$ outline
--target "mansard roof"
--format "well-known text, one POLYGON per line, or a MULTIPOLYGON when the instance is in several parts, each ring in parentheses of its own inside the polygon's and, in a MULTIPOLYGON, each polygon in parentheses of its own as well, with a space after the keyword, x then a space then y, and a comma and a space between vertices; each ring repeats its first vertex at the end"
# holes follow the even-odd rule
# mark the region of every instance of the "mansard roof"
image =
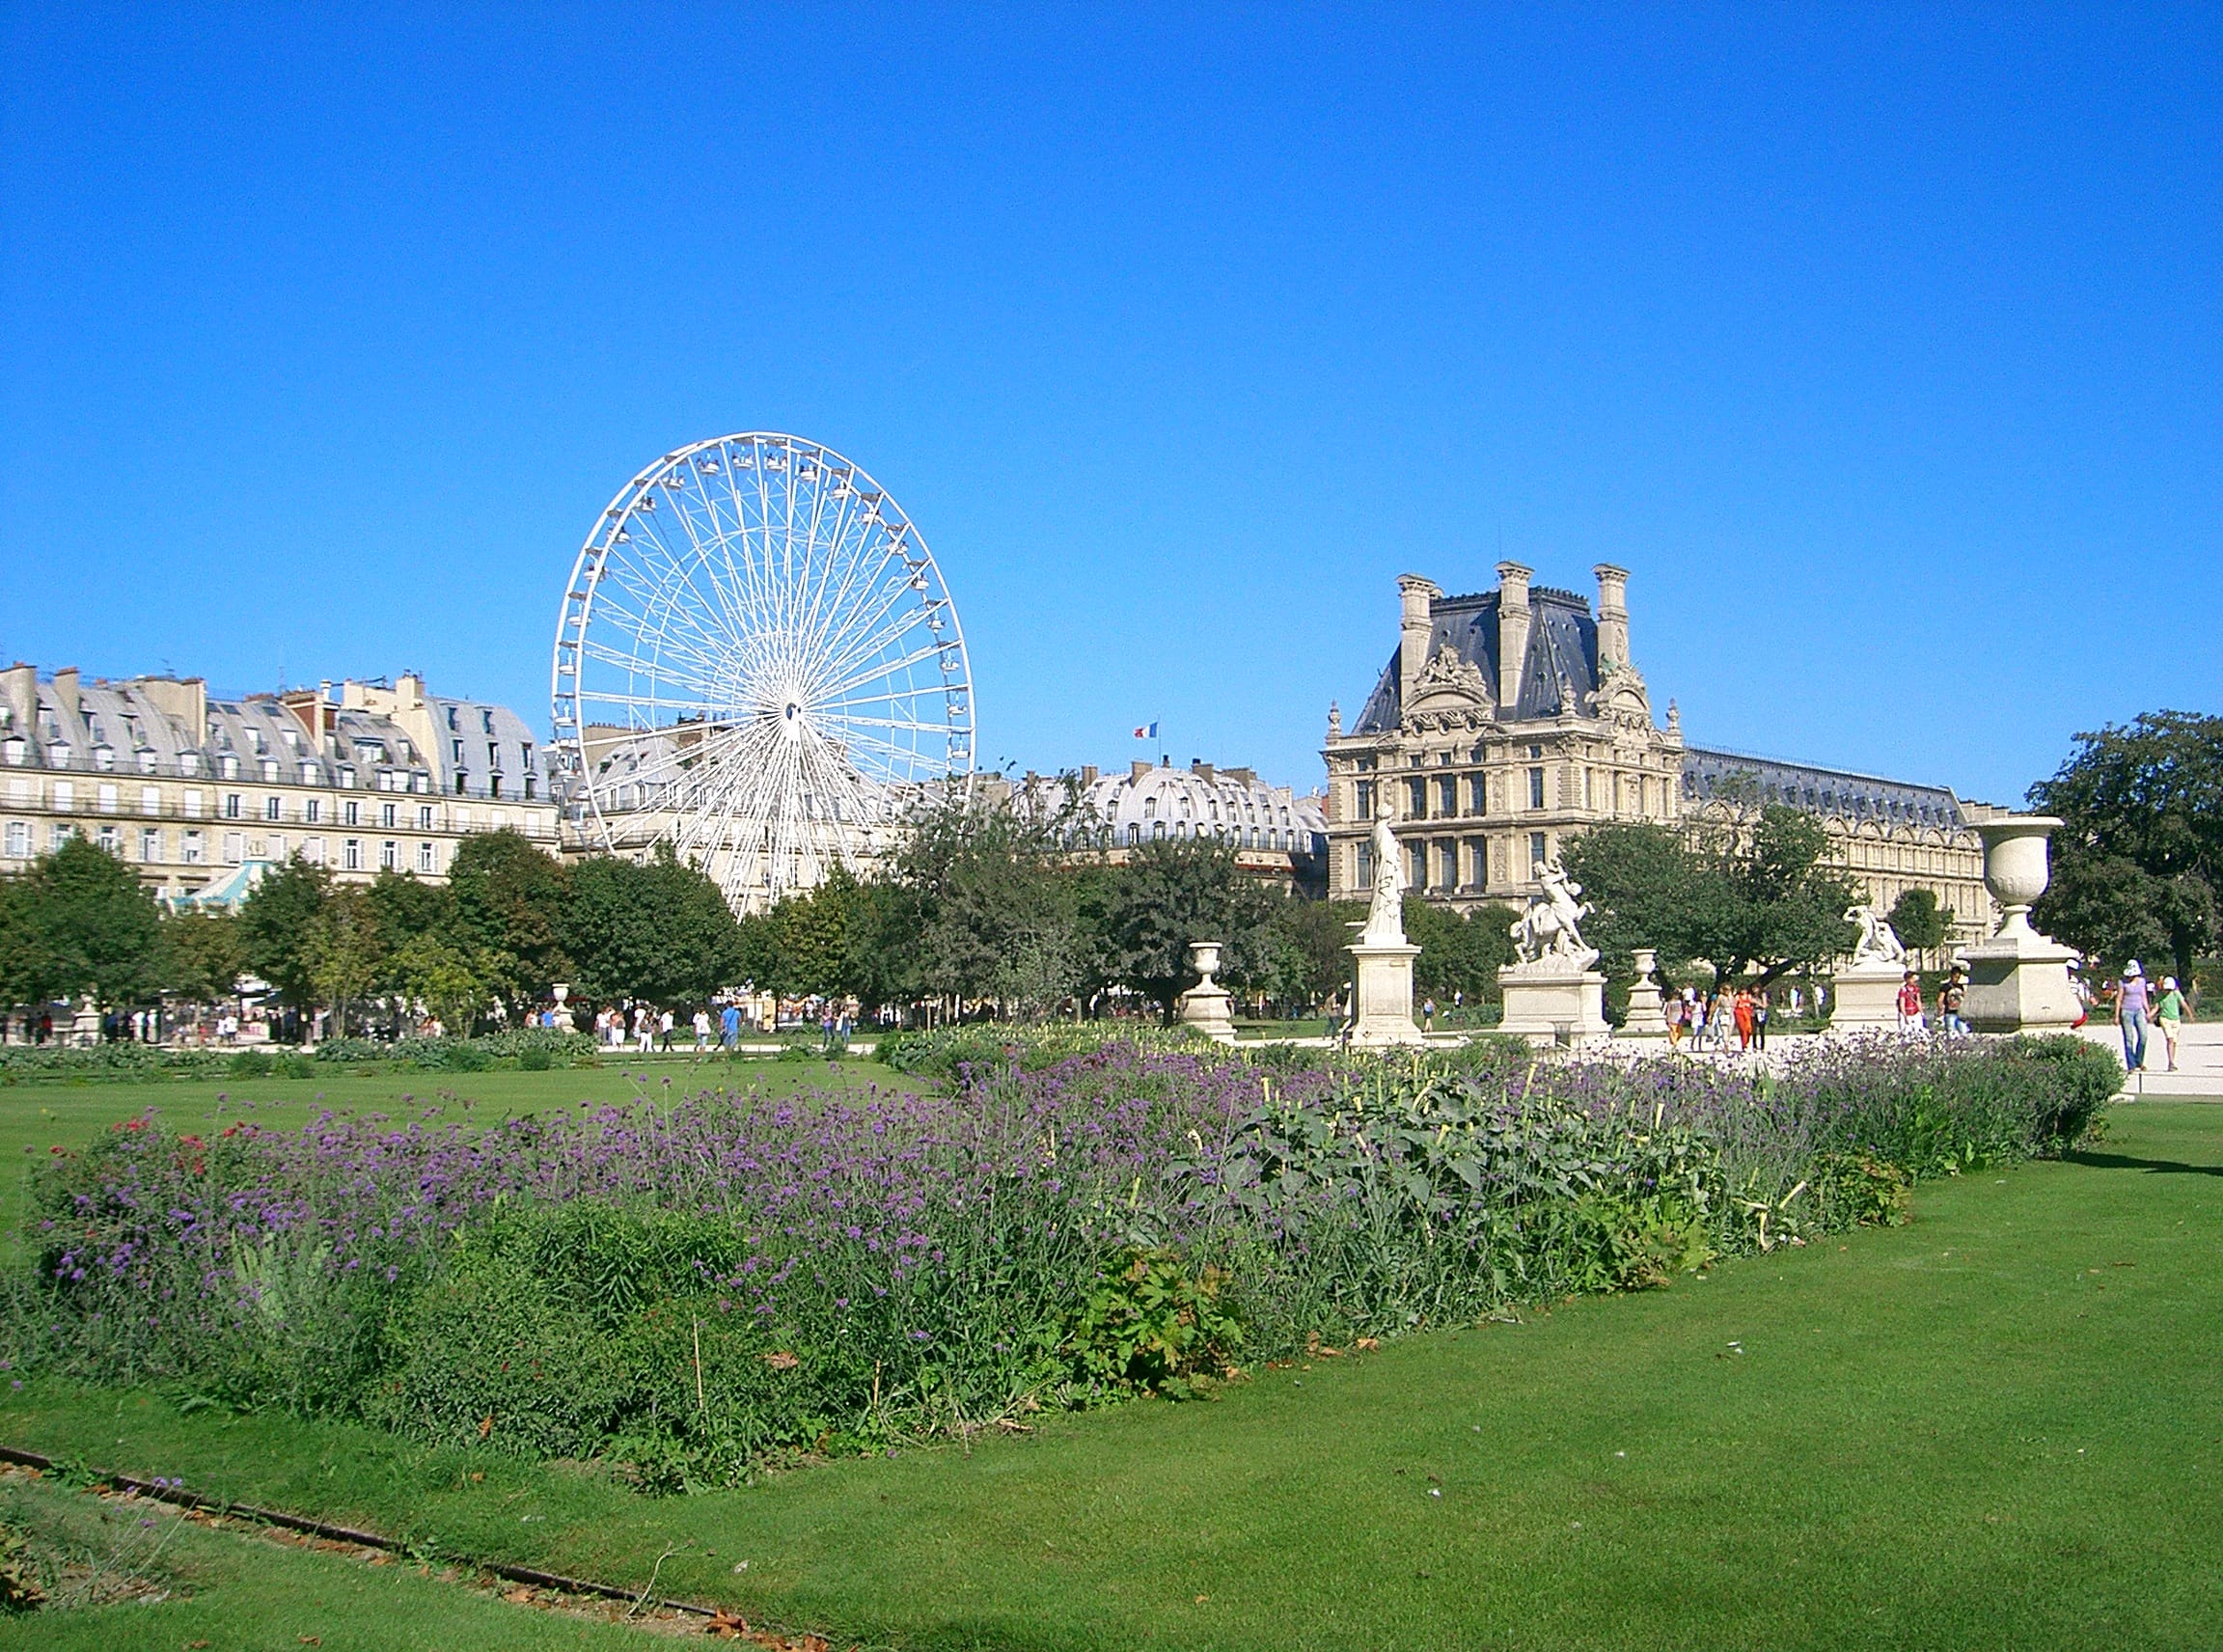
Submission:
POLYGON ((1683 785, 1685 799, 1702 803, 1729 789, 1732 780, 1756 785, 1760 803, 1786 803, 1820 814, 1857 819, 1955 828, 1969 823, 1951 788, 1914 784, 1715 749, 1688 747, 1684 753, 1683 785))
MULTIPOLYGON (((1554 718, 1565 708, 1584 717, 1597 715, 1587 702, 1598 686, 1597 626, 1586 598, 1559 588, 1535 587, 1530 590, 1531 625, 1518 701, 1510 713, 1514 721, 1554 718)), ((1430 658, 1447 649, 1479 672, 1493 687, 1499 681, 1499 591, 1435 598, 1431 602, 1430 658)), ((1359 734, 1395 732, 1401 722, 1401 647, 1394 651, 1352 731, 1359 734)))

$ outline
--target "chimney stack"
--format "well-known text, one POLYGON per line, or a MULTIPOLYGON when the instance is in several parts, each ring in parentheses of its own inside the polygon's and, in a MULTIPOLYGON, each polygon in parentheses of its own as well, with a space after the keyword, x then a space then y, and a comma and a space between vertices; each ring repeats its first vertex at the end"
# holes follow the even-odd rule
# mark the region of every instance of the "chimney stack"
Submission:
POLYGON ((1496 564, 1500 583, 1500 600, 1498 623, 1499 719, 1512 721, 1521 695, 1522 680, 1530 631, 1529 585, 1534 570, 1509 560, 1496 564))
POLYGON ((74 717, 79 713, 80 705, 78 668, 73 666, 58 669, 53 675, 51 680, 56 705, 74 717))
POLYGON ((1626 667, 1631 665, 1628 613, 1626 602, 1627 570, 1608 564, 1600 564, 1594 568, 1599 590, 1597 622, 1599 664, 1602 673, 1608 662, 1626 667))
POLYGON ((1407 573, 1398 578, 1401 599, 1400 687, 1400 711, 1410 707, 1415 683, 1426 665, 1433 627, 1432 601, 1441 594, 1437 585, 1421 576, 1407 573))

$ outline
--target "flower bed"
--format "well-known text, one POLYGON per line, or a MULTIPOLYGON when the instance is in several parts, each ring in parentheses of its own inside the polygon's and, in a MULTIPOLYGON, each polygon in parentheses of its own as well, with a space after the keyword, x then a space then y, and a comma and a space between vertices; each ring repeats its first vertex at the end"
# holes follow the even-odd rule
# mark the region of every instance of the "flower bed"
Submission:
POLYGON ((1243 1364, 1330 1342, 1471 1318, 1523 1299, 1657 1284, 1714 1258, 1904 1215, 1908 1179, 2055 1150, 2083 1132, 2120 1077, 2105 1054, 2072 1040, 1847 1046, 1808 1056, 1770 1081, 1670 1059, 1621 1065, 1542 1062, 1500 1041, 1463 1055, 1331 1060, 1275 1071, 1231 1055, 1108 1046, 1036 1069, 972 1070, 948 1093, 699 1094, 672 1105, 592 1108, 476 1129, 432 1111, 410 1120, 326 1117, 299 1131, 178 1135, 143 1118, 38 1174, 27 1263, 11 1280, 6 1333, 14 1363, 98 1380, 177 1382, 225 1403, 357 1416, 427 1440, 626 1462, 649 1484, 731 1480, 786 1452, 870 1449, 1047 1404, 1075 1405, 1139 1390, 1195 1393, 1243 1364))

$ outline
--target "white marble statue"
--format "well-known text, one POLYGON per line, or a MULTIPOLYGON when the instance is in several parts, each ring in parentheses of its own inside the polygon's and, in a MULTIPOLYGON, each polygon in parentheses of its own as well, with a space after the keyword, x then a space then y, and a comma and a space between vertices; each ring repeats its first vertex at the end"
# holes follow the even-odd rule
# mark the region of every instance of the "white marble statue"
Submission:
POLYGON ((1374 867, 1370 909, 1358 941, 1363 946, 1405 946, 1401 901, 1403 887, 1399 848, 1386 817, 1378 816, 1373 827, 1372 845, 1374 867))
POLYGON ((1886 919, 1874 906, 1864 903, 1850 907, 1844 915, 1844 921, 1859 924, 1861 932, 1855 946, 1852 968, 1858 969, 1864 966, 1905 965, 1907 957, 1906 948, 1886 919))
POLYGON ((1582 887, 1571 880, 1557 863, 1538 863, 1535 873, 1544 888, 1540 894, 1531 896, 1527 911, 1510 930, 1522 966, 1571 966, 1586 969, 1598 956, 1596 950, 1587 947, 1579 931, 1579 921, 1595 912, 1591 904, 1581 900, 1582 887))

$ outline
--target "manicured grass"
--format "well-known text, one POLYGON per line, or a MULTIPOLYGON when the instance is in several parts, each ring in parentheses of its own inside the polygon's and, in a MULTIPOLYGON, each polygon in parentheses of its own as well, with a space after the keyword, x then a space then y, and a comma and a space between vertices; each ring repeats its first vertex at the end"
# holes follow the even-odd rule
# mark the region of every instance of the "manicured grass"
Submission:
POLYGON ((144 1647, 277 1648, 315 1645, 326 1652, 411 1647, 465 1652, 554 1648, 643 1648, 668 1642, 639 1630, 511 1605, 474 1588, 425 1577, 404 1562, 370 1567, 358 1558, 288 1546, 234 1530, 212 1530, 147 1503, 101 1503, 77 1491, 15 1482, 0 1495, 0 1512, 41 1532, 64 1535, 99 1557, 110 1574, 139 1573, 170 1596, 154 1604, 130 1599, 107 1606, 0 1618, 0 1647, 39 1648, 42 1652, 114 1652, 144 1647))
MULTIPOLYGON (((1369 1354, 1260 1374, 1213 1404, 1146 1404, 1043 1421, 1035 1436, 804 1471, 752 1490, 651 1501, 578 1469, 529 1467, 489 1453, 427 1452, 363 1430, 263 1418, 181 1417, 159 1397, 38 1386, 0 1393, 0 1439, 38 1449, 361 1522, 399 1535, 636 1585, 669 1546, 661 1587, 869 1640, 940 1647, 1453 1648, 2215 1647, 2223 1637, 2223 1108, 2152 1103, 2117 1114, 2109 1141, 2091 1154, 1921 1188, 1913 1225, 1726 1266, 1658 1294, 1577 1302, 1513 1324, 1431 1332, 1369 1354)), ((380 1645, 425 1644, 398 1628, 380 1645)))
MULTIPOLYGON (((782 1094, 799 1088, 860 1087, 872 1084, 917 1089, 919 1083, 871 1061, 705 1060, 660 1057, 645 1062, 629 1057, 596 1068, 559 1068, 541 1072, 356 1072, 340 1065, 310 1078, 236 1078, 142 1083, 87 1082, 0 1086, 0 1167, 20 1167, 46 1155, 53 1146, 77 1147, 118 1122, 151 1109, 179 1130, 213 1130, 244 1117, 273 1127, 296 1126, 323 1112, 384 1112, 403 1118, 430 1106, 470 1106, 469 1117, 496 1119, 587 1102, 618 1102, 726 1086, 782 1094)), ((13 1169, 0 1169, 0 1231, 13 1231, 21 1201, 22 1176, 13 1169)))

